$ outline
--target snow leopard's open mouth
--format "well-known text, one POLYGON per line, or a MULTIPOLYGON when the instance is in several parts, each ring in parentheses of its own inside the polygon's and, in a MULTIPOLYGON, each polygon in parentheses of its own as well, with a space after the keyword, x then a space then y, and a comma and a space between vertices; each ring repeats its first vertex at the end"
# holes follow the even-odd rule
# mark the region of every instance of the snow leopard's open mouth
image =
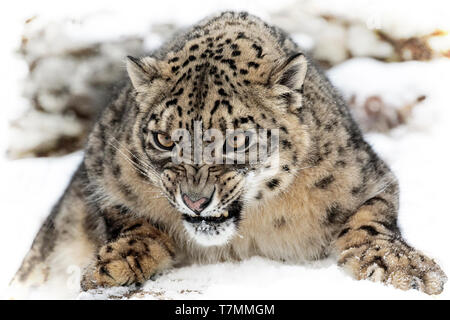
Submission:
POLYGON ((198 224, 203 223, 212 225, 215 224, 220 224, 226 221, 233 219, 237 222, 240 218, 240 214, 242 207, 240 200, 235 200, 225 211, 215 216, 194 216, 186 214, 183 214, 183 217, 186 222, 193 224, 198 224))
POLYGON ((189 235, 198 243, 204 246, 224 245, 235 233, 240 219, 242 204, 240 200, 235 200, 223 213, 217 216, 209 216, 205 217, 199 216, 191 216, 183 213, 184 225, 189 235))

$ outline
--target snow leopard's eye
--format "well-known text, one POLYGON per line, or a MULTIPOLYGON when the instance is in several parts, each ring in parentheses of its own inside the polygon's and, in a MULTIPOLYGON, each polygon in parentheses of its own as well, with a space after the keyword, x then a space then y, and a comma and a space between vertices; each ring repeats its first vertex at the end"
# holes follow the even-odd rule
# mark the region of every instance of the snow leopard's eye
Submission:
POLYGON ((175 144, 171 139, 172 138, 168 135, 163 133, 155 132, 153 134, 153 141, 155 146, 159 149, 163 151, 168 151, 172 150, 175 144))
POLYGON ((250 137, 244 133, 243 132, 241 133, 237 133, 233 134, 228 137, 227 138, 224 145, 224 151, 243 151, 247 149, 249 147, 250 143, 250 137))

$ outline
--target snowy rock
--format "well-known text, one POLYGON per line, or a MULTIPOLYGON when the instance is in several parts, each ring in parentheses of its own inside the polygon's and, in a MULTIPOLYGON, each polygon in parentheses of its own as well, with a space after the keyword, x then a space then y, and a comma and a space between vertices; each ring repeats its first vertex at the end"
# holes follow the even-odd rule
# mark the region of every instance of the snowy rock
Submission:
POLYGON ((125 55, 140 55, 143 51, 143 39, 131 36, 116 39, 80 38, 81 29, 75 35, 72 28, 82 29, 82 23, 70 20, 54 21, 43 23, 37 18, 27 20, 19 52, 28 65, 29 73, 23 84, 23 93, 30 103, 29 109, 23 116, 12 123, 10 146, 7 154, 12 158, 58 155, 79 149, 82 145, 91 125, 97 114, 108 102, 115 87, 125 76, 124 59, 125 55))
POLYGON ((294 2, 286 7, 272 14, 272 21, 293 34, 303 34, 313 39, 314 44, 307 48, 315 59, 319 60, 323 66, 327 67, 335 65, 353 57, 372 57, 380 60, 389 61, 428 60, 438 57, 449 57, 450 53, 450 22, 444 17, 434 18, 437 9, 434 1, 426 5, 422 2, 414 1, 377 1, 376 6, 373 1, 362 0, 357 3, 349 1, 340 1, 338 6, 330 0, 303 0, 294 2))

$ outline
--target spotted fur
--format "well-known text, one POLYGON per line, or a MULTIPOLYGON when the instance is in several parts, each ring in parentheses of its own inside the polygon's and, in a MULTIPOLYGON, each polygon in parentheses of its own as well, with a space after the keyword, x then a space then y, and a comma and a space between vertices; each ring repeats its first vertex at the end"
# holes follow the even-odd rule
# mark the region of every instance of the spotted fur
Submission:
POLYGON ((416 288, 430 294, 442 292, 445 275, 435 263, 405 243, 397 226, 398 184, 391 171, 364 140, 341 97, 318 68, 283 31, 245 13, 227 12, 202 22, 177 37, 149 56, 141 58, 128 57, 127 68, 131 80, 104 111, 90 135, 84 159, 65 194, 42 228, 16 277, 15 282, 32 282, 32 274, 40 274, 43 282, 57 269, 58 247, 78 242, 79 265, 85 269, 82 285, 84 289, 141 283, 157 272, 179 263, 193 262, 204 263, 244 259, 256 255, 284 261, 301 262, 336 255, 340 264, 357 278, 383 281, 402 289, 416 288), (194 133, 195 121, 203 121, 203 129, 216 128, 226 135, 227 129, 279 129, 280 160, 277 164, 269 157, 265 163, 209 165, 204 163, 194 165, 176 164, 151 141, 154 132, 170 133, 181 128, 194 133), (208 207, 196 216, 183 204, 181 192, 197 195, 212 195, 208 207))

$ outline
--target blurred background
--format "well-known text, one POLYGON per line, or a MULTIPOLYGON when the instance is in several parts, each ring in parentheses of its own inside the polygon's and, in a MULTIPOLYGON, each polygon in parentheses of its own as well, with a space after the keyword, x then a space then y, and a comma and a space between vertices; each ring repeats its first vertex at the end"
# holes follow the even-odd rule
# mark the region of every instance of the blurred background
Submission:
MULTIPOLYGON (((2 228, 0 243, 4 258, 0 267, 0 290, 6 287, 19 265, 40 225, 64 189, 82 157, 82 147, 97 112, 110 99, 111 91, 125 75, 124 58, 128 55, 140 56, 149 53, 175 32, 190 25, 207 16, 225 10, 245 10, 283 28, 312 56, 317 60, 343 95, 370 143, 390 165, 400 180, 401 196, 400 227, 409 242, 437 260, 446 273, 450 274, 449 234, 450 212, 447 206, 449 172, 450 104, 450 7, 447 1, 290 0, 154 1, 42 1, 17 1, 5 8, 0 19, 2 38, 0 54, 2 68, 0 122, 0 194, 2 198, 2 228)), ((416 292, 404 292, 368 283, 357 283, 344 274, 329 261, 305 266, 290 266, 257 258, 238 264, 226 264, 215 266, 194 266, 171 272, 163 279, 147 284, 145 298, 307 298, 428 298, 416 292), (192 276, 200 271, 209 277, 192 276)), ((449 288, 438 298, 450 298, 449 288)), ((82 294, 79 298, 93 298, 82 294)), ((110 297, 106 293, 98 298, 110 297)))

